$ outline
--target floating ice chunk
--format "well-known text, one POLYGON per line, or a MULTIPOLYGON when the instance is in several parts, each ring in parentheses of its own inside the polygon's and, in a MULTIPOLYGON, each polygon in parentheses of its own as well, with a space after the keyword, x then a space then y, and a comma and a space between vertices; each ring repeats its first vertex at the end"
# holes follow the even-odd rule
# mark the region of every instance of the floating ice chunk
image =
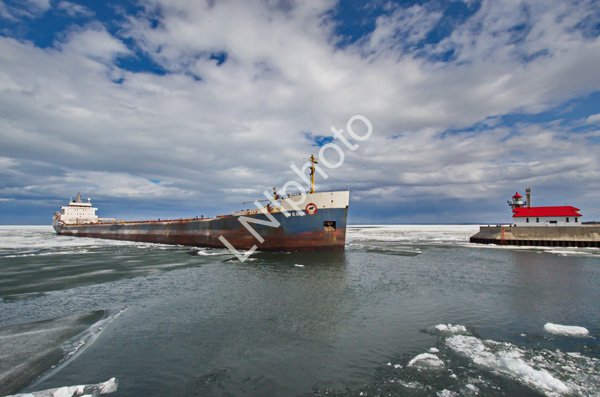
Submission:
POLYGON ((436 355, 428 353, 423 353, 416 356, 409 362, 408 366, 410 367, 412 366, 420 368, 430 369, 441 368, 445 366, 443 361, 439 359, 436 355))
POLYGON ((459 394, 453 391, 452 391, 445 389, 441 391, 436 393, 438 397, 452 397, 459 396, 459 394))
POLYGON ((60 388, 34 392, 30 393, 13 395, 7 397, 64 397, 87 396, 93 396, 101 394, 108 394, 116 392, 118 387, 118 381, 115 377, 108 380, 108 381, 96 384, 87 385, 69 386, 62 387, 60 388))
POLYGON ((394 367, 395 369, 399 369, 402 368, 402 365, 398 364, 395 364, 394 367))
POLYGON ((305 265, 301 264, 296 264, 293 266, 298 267, 305 267, 305 265))
POLYGON ((448 347, 472 360, 476 364, 507 376, 529 386, 541 391, 547 395, 558 395, 571 392, 571 389, 560 380, 552 376, 549 372, 544 369, 535 369, 523 359, 523 355, 521 350, 515 346, 508 344, 503 344, 492 341, 483 341, 473 336, 455 335, 446 339, 446 343, 448 347))
POLYGON ((432 353, 439 353, 439 349, 438 349, 434 347, 433 347, 429 349, 429 352, 432 353))
POLYGON ((101 394, 108 394, 116 392, 118 388, 118 380, 114 377, 103 383, 98 384, 98 389, 100 393, 101 394))
POLYGON ((589 331, 586 328, 577 326, 571 326, 549 323, 544 324, 544 330, 549 333, 567 336, 584 337, 589 335, 589 331))
POLYGON ((226 255, 231 254, 227 251, 222 250, 224 251, 213 252, 209 252, 205 250, 199 250, 197 253, 197 255, 204 256, 211 256, 226 255))
POLYGON ((467 331, 466 327, 462 325, 443 324, 439 324, 435 326, 435 329, 441 332, 446 332, 454 334, 461 333, 466 333, 467 331))

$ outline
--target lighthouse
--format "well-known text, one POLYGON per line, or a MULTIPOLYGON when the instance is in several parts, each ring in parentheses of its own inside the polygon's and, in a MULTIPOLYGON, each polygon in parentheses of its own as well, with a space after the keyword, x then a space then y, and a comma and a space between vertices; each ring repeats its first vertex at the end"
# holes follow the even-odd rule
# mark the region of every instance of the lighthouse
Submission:
POLYGON ((514 212, 515 207, 516 208, 519 208, 524 206, 526 204, 522 201, 522 197, 517 191, 516 194, 512 197, 512 201, 507 201, 508 204, 514 212))
POLYGON ((527 187, 526 191, 527 197, 527 201, 523 202, 521 195, 517 192, 507 204, 512 208, 514 224, 516 226, 578 226, 581 222, 581 216, 580 209, 570 206, 531 207, 531 189, 527 187))
POLYGON ((582 225, 582 216, 578 208, 571 206, 556 206, 532 207, 531 189, 527 188, 525 192, 526 202, 518 192, 507 202, 512 210, 512 222, 509 228, 505 224, 494 226, 481 226, 479 232, 469 238, 469 242, 480 244, 492 244, 516 246, 583 247, 600 247, 600 227, 593 225, 582 225))

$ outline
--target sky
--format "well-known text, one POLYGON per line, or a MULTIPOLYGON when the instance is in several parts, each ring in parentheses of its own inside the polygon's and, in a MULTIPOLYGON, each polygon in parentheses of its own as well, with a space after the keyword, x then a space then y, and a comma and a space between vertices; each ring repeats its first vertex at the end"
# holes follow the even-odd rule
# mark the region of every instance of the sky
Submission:
MULTIPOLYGON (((600 219, 600 2, 589 0, 480 1, 476 0, 387 1, 281 0, 135 0, 0 0, 0 224, 50 224, 52 214, 79 193, 99 208, 98 215, 126 220, 188 217, 229 213, 253 205, 241 203, 262 198, 262 192, 300 179, 289 166, 301 167, 309 156, 321 152, 329 163, 341 162, 338 168, 325 169, 330 178, 316 178, 317 190, 350 188, 350 224, 419 223, 488 223, 511 222, 511 211, 505 201, 531 187, 533 206, 572 205, 581 209, 584 221, 600 219), (373 126, 367 140, 352 139, 347 130, 351 117, 361 116, 373 126), (343 133, 353 151, 332 134, 332 126, 343 133), (331 148, 330 142, 342 148, 343 159, 331 148)), ((356 136, 366 135, 366 124, 358 120, 351 124, 356 136)))

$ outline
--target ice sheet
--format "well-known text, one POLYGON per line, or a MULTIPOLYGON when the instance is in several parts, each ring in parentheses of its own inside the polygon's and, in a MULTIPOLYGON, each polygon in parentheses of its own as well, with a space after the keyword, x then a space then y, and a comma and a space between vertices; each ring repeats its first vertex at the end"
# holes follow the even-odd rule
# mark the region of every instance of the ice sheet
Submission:
POLYGON ((0 329, 0 395, 12 393, 21 389, 37 378, 37 382, 43 379, 38 377, 53 368, 46 376, 59 368, 66 363, 68 359, 75 357, 93 342, 100 334, 107 324, 119 316, 126 309, 122 310, 112 314, 105 311, 98 311, 32 323, 6 327, 0 329))
POLYGON ((479 230, 479 226, 475 225, 353 225, 347 227, 347 241, 354 243, 359 243, 372 240, 386 242, 406 242, 424 244, 447 244, 466 243, 471 235, 475 234, 479 230))
POLYGON ((92 252, 91 249, 97 248, 119 246, 134 246, 143 248, 151 246, 155 248, 162 246, 161 244, 146 243, 116 240, 74 237, 72 236, 60 236, 56 234, 51 226, 20 226, 0 226, 0 258, 23 257, 32 256, 62 254, 82 254, 92 252))

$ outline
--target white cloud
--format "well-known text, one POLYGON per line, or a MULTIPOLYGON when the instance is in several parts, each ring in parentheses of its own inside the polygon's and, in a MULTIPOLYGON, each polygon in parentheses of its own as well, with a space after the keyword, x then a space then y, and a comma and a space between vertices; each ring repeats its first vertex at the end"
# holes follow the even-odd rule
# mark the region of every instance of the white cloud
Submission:
POLYGON ((408 50, 414 50, 414 46, 424 39, 428 33, 432 30, 442 17, 442 12, 432 12, 425 6, 414 5, 408 8, 397 7, 395 11, 390 15, 383 15, 377 18, 375 30, 370 35, 365 45, 369 51, 396 50, 401 54, 408 50))
POLYGON ((109 61, 113 59, 118 55, 125 55, 131 52, 120 40, 109 34, 103 26, 99 25, 92 25, 83 29, 71 30, 64 39, 64 43, 59 44, 64 53, 73 52, 82 55, 104 60, 109 61))
POLYGON ((588 117, 587 116, 586 123, 591 124, 595 123, 600 122, 600 113, 592 115, 588 117))
POLYGON ((80 16, 88 17, 93 16, 94 12, 88 8, 79 4, 78 4, 63 0, 56 5, 56 9, 64 12, 68 15, 72 17, 82 17, 80 16))
POLYGON ((9 11, 7 7, 2 0, 0 0, 0 16, 7 19, 13 19, 13 17, 9 11))
POLYGON ((159 198, 177 197, 181 199, 189 199, 191 194, 178 188, 154 183, 145 178, 125 173, 113 172, 80 171, 74 170, 69 172, 63 177, 55 182, 64 184, 61 186, 57 186, 56 191, 61 191, 67 188, 73 191, 79 186, 88 186, 87 190, 88 194, 106 196, 116 198, 153 200, 159 198))
POLYGON ((50 9, 51 5, 50 4, 50 0, 25 0, 25 3, 29 3, 31 6, 36 8, 40 10, 46 11, 46 10, 50 9))
MULTIPOLYGON (((561 128, 523 124, 509 129, 497 121, 503 113, 541 111, 579 94, 600 90, 600 77, 595 69, 600 63, 600 40, 581 36, 575 25, 595 7, 590 1, 573 8, 560 2, 528 2, 528 12, 514 2, 484 2, 478 12, 439 44, 417 48, 416 44, 440 21, 440 13, 429 13, 424 6, 394 9, 387 17, 379 17, 374 33, 347 48, 336 48, 335 25, 327 12, 337 5, 329 0, 293 4, 289 7, 270 7, 268 2, 224 1, 211 4, 156 0, 148 3, 145 13, 130 17, 120 34, 131 39, 167 72, 163 75, 122 70, 114 64, 118 56, 134 56, 122 41, 97 24, 68 32, 54 49, 40 49, 26 42, 0 37, 0 154, 19 164, 1 167, 13 171, 35 161, 55 165, 52 183, 55 194, 69 195, 79 183, 100 186, 89 189, 100 194, 143 199, 171 197, 180 202, 219 205, 233 211, 240 202, 295 177, 288 165, 318 151, 304 134, 329 135, 331 124, 343 129, 350 116, 361 113, 373 123, 374 133, 355 153, 347 152, 344 166, 330 174, 353 187, 353 200, 358 204, 377 199, 383 205, 416 200, 442 204, 445 199, 493 198, 503 204, 503 192, 531 183, 538 189, 598 189, 597 145, 587 139, 594 133, 571 135, 561 128), (446 129, 468 127, 483 120, 487 126, 475 132, 442 134, 446 129), (451 62, 441 63, 436 56, 452 49, 455 55, 451 62), (219 66, 211 56, 226 52, 227 60, 219 66), (159 18, 156 26, 149 18, 159 18), (157 185, 147 179, 162 180, 157 185)), ((45 183, 35 176, 38 169, 20 171, 18 185, 41 191, 45 183)), ((7 197, 15 192, 0 185, 0 195, 7 197)))
POLYGON ((24 17, 31 18, 38 18, 51 8, 50 0, 24 0, 18 3, 18 6, 8 5, 3 1, 0 1, 0 16, 12 20, 17 20, 24 17))

